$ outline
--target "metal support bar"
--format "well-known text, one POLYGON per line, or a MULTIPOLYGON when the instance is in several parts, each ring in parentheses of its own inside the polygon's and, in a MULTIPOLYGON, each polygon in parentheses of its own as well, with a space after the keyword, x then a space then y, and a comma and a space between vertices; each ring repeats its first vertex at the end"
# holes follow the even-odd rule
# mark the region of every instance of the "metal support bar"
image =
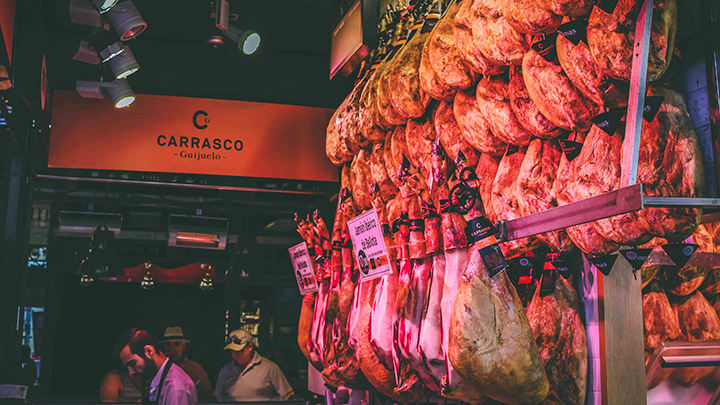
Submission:
POLYGON ((646 196, 645 196, 642 197, 643 206, 646 207, 650 206, 654 207, 702 207, 714 208, 720 207, 720 199, 716 198, 699 198, 677 197, 646 196))
POLYGON ((528 216, 508 221, 504 225, 507 234, 501 236, 502 241, 518 239, 564 228, 642 209, 642 184, 636 184, 604 194, 528 216))
POLYGON ((653 6, 653 0, 645 0, 636 21, 635 38, 627 115, 621 167, 621 187, 637 184, 638 165, 645 99, 651 30, 653 6))
POLYGON ((660 360, 661 368, 699 367, 712 366, 720 366, 720 355, 697 355, 693 356, 663 356, 660 360))

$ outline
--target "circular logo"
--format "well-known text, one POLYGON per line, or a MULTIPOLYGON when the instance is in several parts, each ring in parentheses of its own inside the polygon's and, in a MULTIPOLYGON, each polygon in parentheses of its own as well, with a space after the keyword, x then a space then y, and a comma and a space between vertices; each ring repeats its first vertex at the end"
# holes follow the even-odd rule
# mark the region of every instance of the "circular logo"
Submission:
POLYGON ((525 258, 521 258, 519 262, 521 266, 523 266, 524 267, 529 265, 530 264, 529 259, 525 258))
POLYGON ((626 255, 626 256, 628 260, 635 260, 637 259, 637 255, 636 253, 632 251, 628 251, 626 255))
POLYGON ((207 128, 210 121, 208 117, 208 113, 207 112, 202 110, 199 110, 194 113, 193 118, 193 124, 197 129, 202 130, 207 128))
POLYGON ((364 251, 360 250, 358 253, 358 264, 363 274, 367 275, 369 272, 369 262, 367 257, 364 251))
POLYGON ((684 250, 682 251, 685 256, 690 256, 694 253, 694 249, 692 245, 689 245, 682 249, 684 250))

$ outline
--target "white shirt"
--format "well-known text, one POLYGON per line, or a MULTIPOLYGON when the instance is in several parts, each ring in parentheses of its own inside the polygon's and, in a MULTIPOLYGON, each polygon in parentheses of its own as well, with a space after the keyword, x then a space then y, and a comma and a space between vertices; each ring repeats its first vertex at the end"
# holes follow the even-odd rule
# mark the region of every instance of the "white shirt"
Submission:
POLYGON ((169 364, 167 359, 161 366, 151 382, 149 397, 150 401, 156 401, 158 388, 164 370, 166 366, 171 365, 161 389, 159 401, 156 402, 160 405, 194 405, 198 404, 197 390, 193 381, 180 367, 175 364, 169 364))
POLYGON ((252 401, 256 402, 269 401, 284 401, 288 399, 293 391, 286 378, 277 364, 268 359, 261 356, 256 352, 250 364, 242 370, 233 360, 220 370, 215 391, 215 395, 218 401, 252 401))

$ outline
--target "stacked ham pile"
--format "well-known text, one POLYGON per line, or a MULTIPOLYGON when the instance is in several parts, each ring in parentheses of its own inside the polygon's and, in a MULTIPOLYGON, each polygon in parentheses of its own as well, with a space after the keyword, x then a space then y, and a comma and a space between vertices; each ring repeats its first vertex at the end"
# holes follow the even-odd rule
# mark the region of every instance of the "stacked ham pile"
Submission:
MULTIPOLYGON (((641 0, 620 1, 612 10, 603 10, 592 0, 461 0, 429 3, 420 1, 402 14, 389 40, 372 53, 354 88, 335 113, 327 129, 326 152, 332 163, 343 166, 342 185, 332 236, 334 253, 319 264, 320 292, 304 301, 301 348, 330 385, 362 386, 368 383, 396 401, 412 402, 430 394, 479 404, 487 398, 508 403, 584 403, 585 377, 580 359, 573 370, 556 368, 561 358, 585 359, 584 334, 565 339, 547 338, 567 327, 564 315, 548 321, 558 327, 541 327, 538 319, 552 307, 574 315, 580 310, 575 291, 559 278, 552 295, 535 297, 527 315, 505 272, 491 276, 466 230, 467 222, 484 215, 493 222, 526 216, 620 188, 624 120, 608 132, 593 124, 594 117, 611 109, 622 118, 631 68, 634 25, 641 0), (346 238, 348 218, 374 207, 385 228, 394 273, 371 282, 359 283, 346 238), (469 175, 479 179, 467 214, 454 209, 451 189, 469 175), (571 394, 558 385, 569 378, 575 379, 571 394)), ((648 195, 699 197, 704 188, 698 143, 683 99, 675 90, 652 84, 648 96, 657 96, 657 112, 643 123, 639 179, 648 195)), ((698 228, 700 210, 652 208, 499 245, 509 260, 540 247, 565 255, 577 248, 593 257, 610 253, 624 245, 641 245, 656 237, 673 242, 685 239, 698 228)), ((660 79, 671 61, 676 27, 676 0, 655 2, 648 78, 651 83, 660 79)))

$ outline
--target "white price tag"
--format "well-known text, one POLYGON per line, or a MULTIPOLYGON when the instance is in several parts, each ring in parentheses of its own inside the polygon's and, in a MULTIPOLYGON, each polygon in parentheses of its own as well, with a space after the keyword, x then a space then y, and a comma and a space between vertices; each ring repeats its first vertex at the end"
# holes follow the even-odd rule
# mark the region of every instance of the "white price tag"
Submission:
POLYGON ((348 221, 348 224, 353 247, 354 254, 361 272, 361 277, 362 281, 366 281, 392 273, 392 268, 390 265, 386 247, 384 242, 382 230, 375 209, 371 209, 348 221))
POLYGON ((312 265, 312 261, 305 241, 288 249, 293 267, 294 268, 297 281, 301 294, 305 295, 305 294, 318 291, 316 279, 312 265))
POLYGON ((25 399, 27 395, 28 387, 23 385, 0 385, 0 399, 25 399))

